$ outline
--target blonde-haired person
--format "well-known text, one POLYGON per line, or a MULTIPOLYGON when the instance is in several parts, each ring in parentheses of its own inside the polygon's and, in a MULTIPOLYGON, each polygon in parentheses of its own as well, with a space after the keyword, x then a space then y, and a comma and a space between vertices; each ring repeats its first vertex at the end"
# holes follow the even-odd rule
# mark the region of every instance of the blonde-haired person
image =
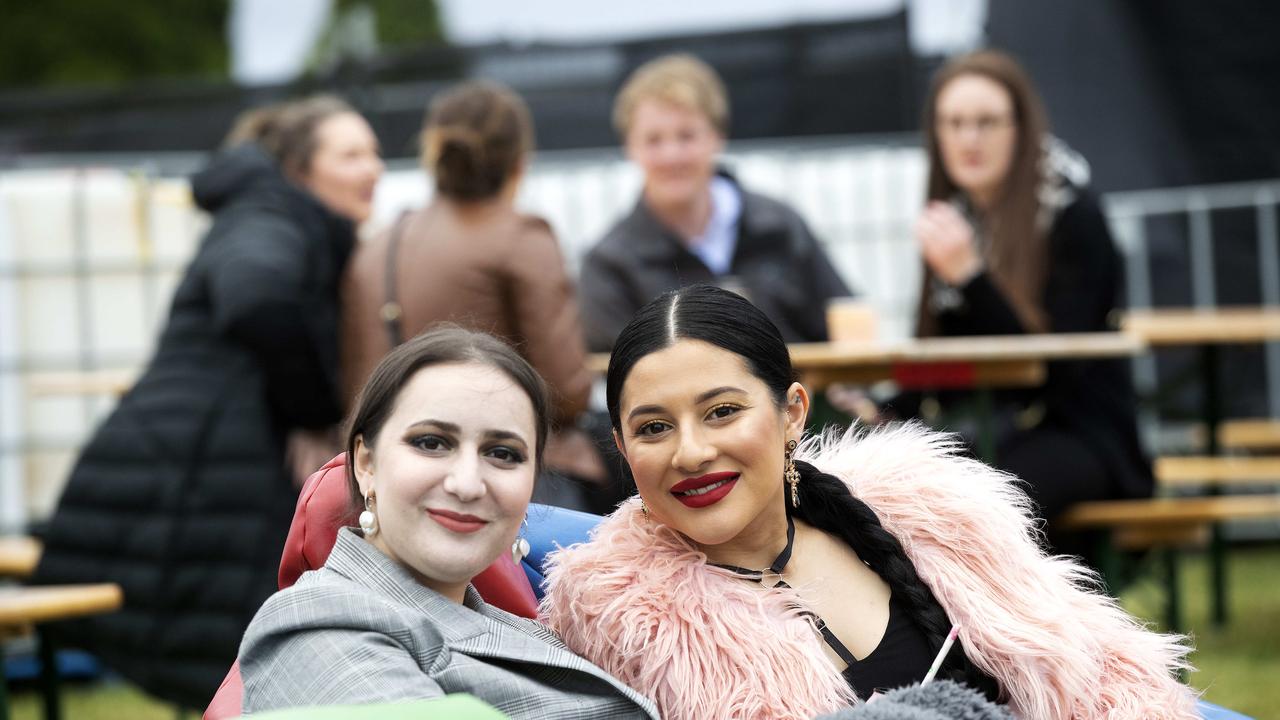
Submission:
POLYGON ((617 222, 585 258, 579 278, 587 343, 592 350, 609 351, 618 333, 640 307, 658 295, 693 282, 711 282, 746 295, 776 323, 787 341, 825 341, 825 307, 828 299, 851 294, 800 216, 781 202, 748 191, 718 164, 729 130, 729 102, 723 83, 710 66, 687 53, 654 59, 632 72, 616 99, 613 120, 628 157, 645 174, 642 194, 631 213, 617 222))
POLYGON ((50 628, 66 642, 88 649, 150 694, 191 708, 204 708, 236 654, 238 638, 261 603, 275 591, 278 563, 298 495, 291 470, 286 467, 286 437, 327 428, 342 418, 338 394, 338 284, 353 244, 355 224, 369 216, 374 187, 383 169, 377 139, 364 119, 338 97, 318 96, 249 112, 236 124, 225 149, 191 180, 195 201, 213 220, 173 297, 170 313, 148 367, 86 444, 50 522, 35 583, 117 582, 125 589, 123 611, 50 628))
MULTIPOLYGON (((1088 188, 1088 163, 1048 132, 1048 121, 1030 78, 1012 57, 988 49, 952 59, 936 74, 927 98, 924 123, 929 160, 928 201, 915 228, 926 271, 919 312, 918 334, 943 336, 1087 332, 1112 330, 1111 319, 1120 299, 1123 267, 1098 202, 1088 188)), ((1041 389, 1001 395, 995 464, 1023 478, 1047 525, 1049 538, 1059 550, 1081 553, 1089 548, 1054 531, 1053 518, 1078 500, 1151 496, 1154 478, 1137 434, 1135 396, 1124 360, 1092 360, 1055 363, 1041 389)), ((954 409, 964 398, 942 396, 943 410, 954 409)))
MULTIPOLYGON (((344 394, 349 404, 378 361, 395 345, 443 320, 493 334, 514 346, 547 381, 553 394, 553 418, 558 428, 572 428, 577 415, 586 407, 590 386, 575 291, 553 230, 544 219, 518 211, 515 200, 534 145, 534 131, 527 105, 515 92, 493 81, 473 81, 455 86, 431 100, 421 137, 423 167, 434 181, 434 195, 424 208, 404 214, 390 230, 358 246, 344 286, 343 351, 344 394)), ((548 454, 548 466, 588 481, 604 478, 604 469, 588 439, 568 431, 555 433, 548 454)), ((582 492, 576 485, 546 485, 539 500, 580 506, 582 492)))

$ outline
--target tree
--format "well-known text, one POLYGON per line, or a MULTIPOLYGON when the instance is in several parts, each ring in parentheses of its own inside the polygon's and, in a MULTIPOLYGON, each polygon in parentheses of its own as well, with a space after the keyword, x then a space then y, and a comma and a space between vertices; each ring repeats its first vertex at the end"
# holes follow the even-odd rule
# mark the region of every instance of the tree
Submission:
POLYGON ((152 0, 114 0, 107 2, 76 0, 0 0, 0 87, 79 86, 115 86, 146 79, 226 79, 229 63, 226 31, 230 0, 184 0, 175 3, 152 0))

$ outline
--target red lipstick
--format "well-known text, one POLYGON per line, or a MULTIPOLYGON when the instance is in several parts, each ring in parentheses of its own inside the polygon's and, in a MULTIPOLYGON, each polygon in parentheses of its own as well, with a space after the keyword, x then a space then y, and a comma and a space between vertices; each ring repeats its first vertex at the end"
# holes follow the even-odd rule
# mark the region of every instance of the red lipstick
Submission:
POLYGON ((438 509, 428 509, 427 514, 440 524, 447 529, 457 533, 471 533, 479 530, 489 523, 474 516, 438 509))
POLYGON ((717 503, 731 492, 741 473, 725 471, 706 474, 702 476, 685 480, 673 486, 669 492, 679 501, 688 507, 695 508, 703 508, 717 503))

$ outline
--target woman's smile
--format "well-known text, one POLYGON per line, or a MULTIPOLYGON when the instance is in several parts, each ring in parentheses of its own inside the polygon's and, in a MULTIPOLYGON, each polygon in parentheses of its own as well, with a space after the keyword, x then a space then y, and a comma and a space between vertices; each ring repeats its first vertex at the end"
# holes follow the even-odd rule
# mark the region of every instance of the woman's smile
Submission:
POLYGON ((467 534, 475 532, 484 528, 489 522, 472 515, 458 513, 442 509, 427 508, 427 515, 447 529, 456 533, 467 534))
POLYGON ((710 473, 682 481, 671 488, 670 493, 686 506, 693 508, 700 508, 709 506, 718 502, 729 494, 737 484, 740 473, 727 471, 710 473))

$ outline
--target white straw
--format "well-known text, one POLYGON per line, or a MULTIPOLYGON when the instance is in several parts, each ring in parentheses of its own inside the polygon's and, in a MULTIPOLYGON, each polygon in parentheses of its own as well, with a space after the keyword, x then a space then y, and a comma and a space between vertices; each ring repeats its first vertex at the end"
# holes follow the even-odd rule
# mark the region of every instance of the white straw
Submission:
POLYGON ((934 678, 939 670, 952 646, 958 634, 959 629, 959 625, 953 625, 950 630, 928 672, 922 681, 921 686, 928 685, 934 678))

